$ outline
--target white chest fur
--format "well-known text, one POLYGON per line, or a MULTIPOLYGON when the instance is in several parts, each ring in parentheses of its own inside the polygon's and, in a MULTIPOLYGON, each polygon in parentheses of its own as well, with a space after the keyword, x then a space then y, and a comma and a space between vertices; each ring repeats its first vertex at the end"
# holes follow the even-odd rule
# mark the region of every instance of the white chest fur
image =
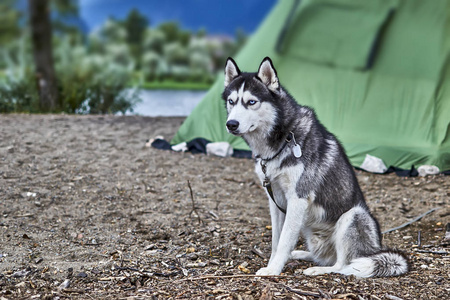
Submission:
POLYGON ((282 158, 266 162, 266 171, 264 174, 260 159, 255 164, 255 171, 259 178, 261 183, 267 178, 273 186, 283 187, 283 190, 291 188, 296 186, 296 183, 300 180, 304 170, 304 165, 301 163, 291 166, 280 167, 280 163, 282 158))

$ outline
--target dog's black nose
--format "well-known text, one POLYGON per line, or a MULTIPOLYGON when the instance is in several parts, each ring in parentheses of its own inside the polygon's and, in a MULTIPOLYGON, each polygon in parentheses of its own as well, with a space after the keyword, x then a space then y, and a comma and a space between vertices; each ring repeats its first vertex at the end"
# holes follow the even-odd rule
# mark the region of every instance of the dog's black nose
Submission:
POLYGON ((235 131, 237 130, 239 126, 239 122, 236 120, 230 120, 228 121, 227 121, 226 125, 229 131, 235 131))

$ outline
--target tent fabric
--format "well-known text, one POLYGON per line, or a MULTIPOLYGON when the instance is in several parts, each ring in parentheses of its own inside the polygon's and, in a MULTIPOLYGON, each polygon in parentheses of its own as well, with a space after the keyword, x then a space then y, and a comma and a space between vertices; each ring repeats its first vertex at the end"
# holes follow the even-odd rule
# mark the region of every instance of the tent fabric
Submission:
MULTIPOLYGON (((299 5, 296 0, 280 0, 275 6, 235 59, 241 70, 256 71, 263 58, 269 56, 273 61, 281 83, 300 104, 314 108, 320 120, 343 144, 352 164, 359 167, 367 154, 381 158, 386 165, 406 169, 423 165, 436 165, 442 170, 450 170, 450 0, 423 1, 419 0, 380 0, 376 1, 344 0, 319 0, 301 1, 299 5)), ((178 143, 200 137, 213 141, 226 141, 236 149, 249 150, 244 140, 227 133, 225 126, 226 118, 225 102, 220 98, 223 90, 223 75, 219 75, 217 80, 207 94, 181 126, 171 143, 178 143)))
POLYGON ((377 44, 379 35, 384 23, 388 21, 392 10, 396 5, 397 1, 371 1, 367 3, 360 1, 338 1, 332 4, 325 2, 318 2, 314 5, 310 5, 299 11, 287 32, 286 37, 282 42, 281 49, 285 48, 284 55, 305 59, 319 63, 342 67, 364 69, 368 64, 373 47, 377 44))

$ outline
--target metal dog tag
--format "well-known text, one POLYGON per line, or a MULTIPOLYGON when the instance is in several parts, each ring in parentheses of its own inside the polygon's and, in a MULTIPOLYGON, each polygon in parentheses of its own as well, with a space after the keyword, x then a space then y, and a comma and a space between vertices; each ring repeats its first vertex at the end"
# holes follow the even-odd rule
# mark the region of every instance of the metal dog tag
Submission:
POLYGON ((293 153, 293 154, 296 158, 300 158, 302 155, 301 147, 297 144, 295 144, 292 149, 293 153))

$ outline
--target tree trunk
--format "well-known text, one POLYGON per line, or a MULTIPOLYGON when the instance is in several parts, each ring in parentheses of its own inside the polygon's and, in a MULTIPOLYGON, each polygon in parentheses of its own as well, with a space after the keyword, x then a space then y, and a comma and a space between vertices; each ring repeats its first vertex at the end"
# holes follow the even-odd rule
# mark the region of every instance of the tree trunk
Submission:
POLYGON ((29 8, 30 22, 35 70, 40 98, 40 109, 46 112, 53 111, 57 108, 58 100, 58 91, 52 53, 52 29, 50 17, 50 9, 48 0, 28 0, 29 8))

